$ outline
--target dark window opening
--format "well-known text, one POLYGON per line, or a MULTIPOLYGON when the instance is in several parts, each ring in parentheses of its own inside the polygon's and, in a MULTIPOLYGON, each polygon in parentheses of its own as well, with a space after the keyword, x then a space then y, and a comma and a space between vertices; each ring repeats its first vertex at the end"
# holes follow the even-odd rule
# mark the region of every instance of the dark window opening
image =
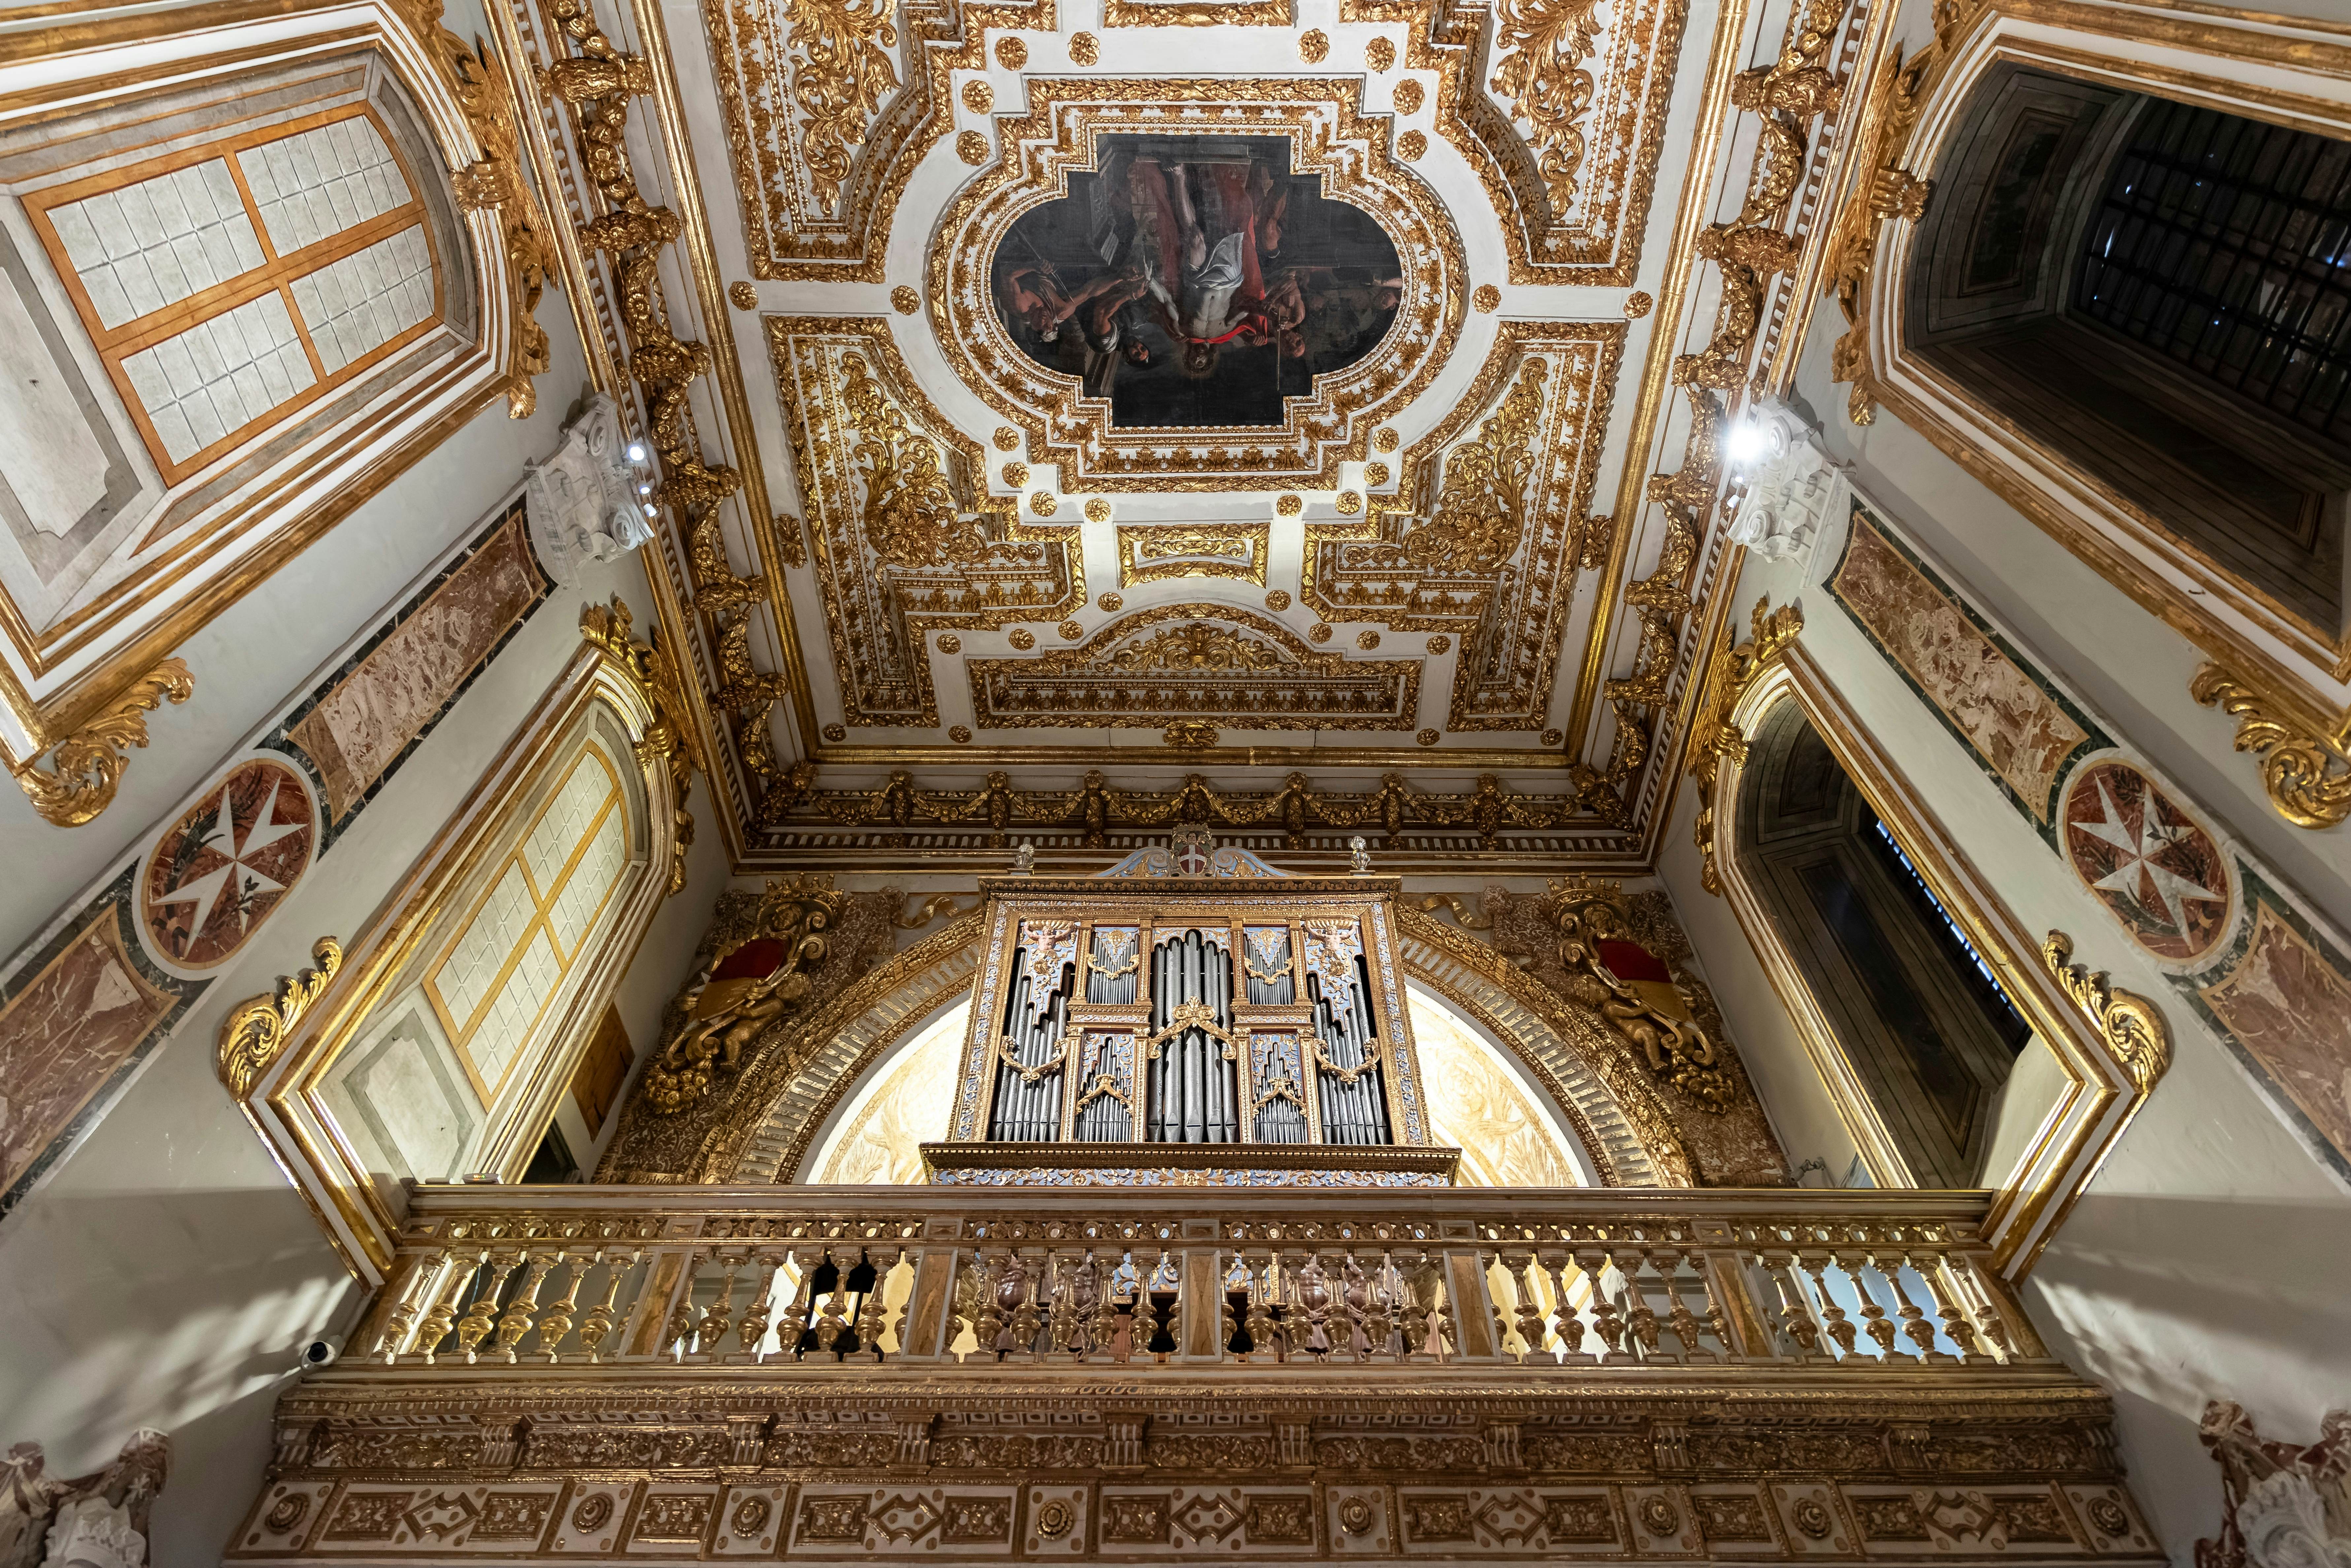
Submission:
POLYGON ((1865 804, 1861 806, 1864 841, 1886 862, 1896 886, 1900 887, 1952 960, 1954 972, 1966 982, 1987 1019, 2013 1053, 2021 1051, 2032 1036, 2032 1028, 2013 1004, 1989 964, 1934 894, 1888 827, 1865 804))
POLYGON ((2315 432, 2343 435, 2351 364, 2351 144, 2166 100, 2147 103, 2119 156, 2086 231, 2073 300, 2074 309, 2315 432))
POLYGON ((533 1155, 523 1177, 525 1184, 569 1184, 577 1182, 580 1176, 580 1167, 559 1127, 550 1123, 544 1138, 533 1155))

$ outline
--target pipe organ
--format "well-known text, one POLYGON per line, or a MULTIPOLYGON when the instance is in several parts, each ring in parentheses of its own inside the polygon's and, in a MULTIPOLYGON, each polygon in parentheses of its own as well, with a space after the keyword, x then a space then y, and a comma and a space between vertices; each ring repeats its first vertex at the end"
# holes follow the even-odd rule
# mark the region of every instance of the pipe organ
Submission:
POLYGON ((983 878, 987 936, 949 1139, 923 1146, 934 1181, 964 1185, 1440 1185, 1449 1182, 1458 1152, 1433 1146, 1395 955, 1393 877, 1289 877, 1244 850, 1215 847, 1201 831, 1180 830, 1174 844, 1140 851, 1096 878, 983 878))

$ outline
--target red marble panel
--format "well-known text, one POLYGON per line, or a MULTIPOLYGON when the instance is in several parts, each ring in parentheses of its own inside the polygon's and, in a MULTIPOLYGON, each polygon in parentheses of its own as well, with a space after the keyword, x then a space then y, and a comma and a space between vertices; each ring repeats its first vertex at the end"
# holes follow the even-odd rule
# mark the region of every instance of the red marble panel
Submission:
POLYGON ((184 968, 205 968, 225 962, 245 944, 290 893, 310 864, 315 837, 310 796, 298 772, 280 762, 258 758, 237 767, 162 836, 146 862, 140 883, 141 918, 153 950, 184 968))
POLYGON ((176 998, 144 980, 126 952, 121 904, 103 907, 85 931, 66 946, 0 1010, 0 1186, 6 1192, 141 1043, 151 1028, 174 1007, 176 998))
POLYGON ((2200 988, 2201 999, 2234 1037, 2240 1048, 2264 1071, 2344 1162, 2351 1162, 2351 979, 2265 900, 2258 905, 2252 934, 2242 955, 2220 979, 2200 988))
POLYGON ((2080 878, 2146 951, 2168 963, 2193 960, 2212 949, 2229 930, 2231 873, 2228 860, 2206 828, 2134 766, 2110 759, 2082 769, 2069 788, 2063 809, 2064 849, 2080 878))

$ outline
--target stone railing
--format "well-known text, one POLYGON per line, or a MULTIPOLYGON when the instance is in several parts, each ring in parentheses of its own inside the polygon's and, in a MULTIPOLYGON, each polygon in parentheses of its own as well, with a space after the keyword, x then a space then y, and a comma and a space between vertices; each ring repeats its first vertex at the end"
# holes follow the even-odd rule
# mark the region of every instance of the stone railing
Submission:
POLYGON ((1969 1375, 2048 1364, 2046 1354, 1976 1238, 1984 1198, 1965 1193, 1447 1190, 1371 1193, 1186 1188, 976 1193, 936 1188, 517 1188, 468 1186, 421 1190, 402 1241, 399 1270, 352 1350, 374 1364, 400 1366, 726 1367, 1112 1365, 1129 1375, 1221 1364, 1332 1371, 1384 1363, 1450 1366, 1510 1364, 1562 1380, 1593 1368, 1907 1370, 1969 1375))

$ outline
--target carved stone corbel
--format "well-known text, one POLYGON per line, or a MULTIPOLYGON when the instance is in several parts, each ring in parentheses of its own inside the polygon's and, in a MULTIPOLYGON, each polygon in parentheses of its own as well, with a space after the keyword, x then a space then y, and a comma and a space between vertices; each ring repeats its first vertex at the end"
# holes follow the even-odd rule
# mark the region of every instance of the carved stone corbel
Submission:
POLYGON ((1719 895, 1722 891, 1714 840, 1716 783, 1723 761, 1744 764, 1747 740, 1729 716, 1753 683, 1794 643, 1804 623, 1800 607, 1791 604, 1767 613, 1768 595, 1759 598, 1750 612, 1750 641, 1744 646, 1734 646, 1735 628, 1727 625, 1703 678, 1704 683, 1688 744, 1688 771, 1698 784, 1700 806, 1694 826, 1694 836, 1702 857, 1701 883, 1707 892, 1719 895))
POLYGON ((2261 758, 2263 785, 2274 809, 2288 821, 2313 830, 2336 826, 2351 815, 2351 751, 2322 733, 2322 727, 2293 716, 2287 704, 2217 664, 2207 662, 2197 673, 2189 686, 2190 696, 2200 705, 2216 706, 2239 722, 2233 749, 2261 758))
POLYGON ((17 781, 42 817, 54 825, 75 828, 91 821, 113 801, 128 763, 127 748, 149 744, 145 716, 167 699, 177 706, 193 695, 193 678, 183 659, 166 658, 90 720, 51 747, 49 771, 40 769, 38 756, 15 773, 17 781))

